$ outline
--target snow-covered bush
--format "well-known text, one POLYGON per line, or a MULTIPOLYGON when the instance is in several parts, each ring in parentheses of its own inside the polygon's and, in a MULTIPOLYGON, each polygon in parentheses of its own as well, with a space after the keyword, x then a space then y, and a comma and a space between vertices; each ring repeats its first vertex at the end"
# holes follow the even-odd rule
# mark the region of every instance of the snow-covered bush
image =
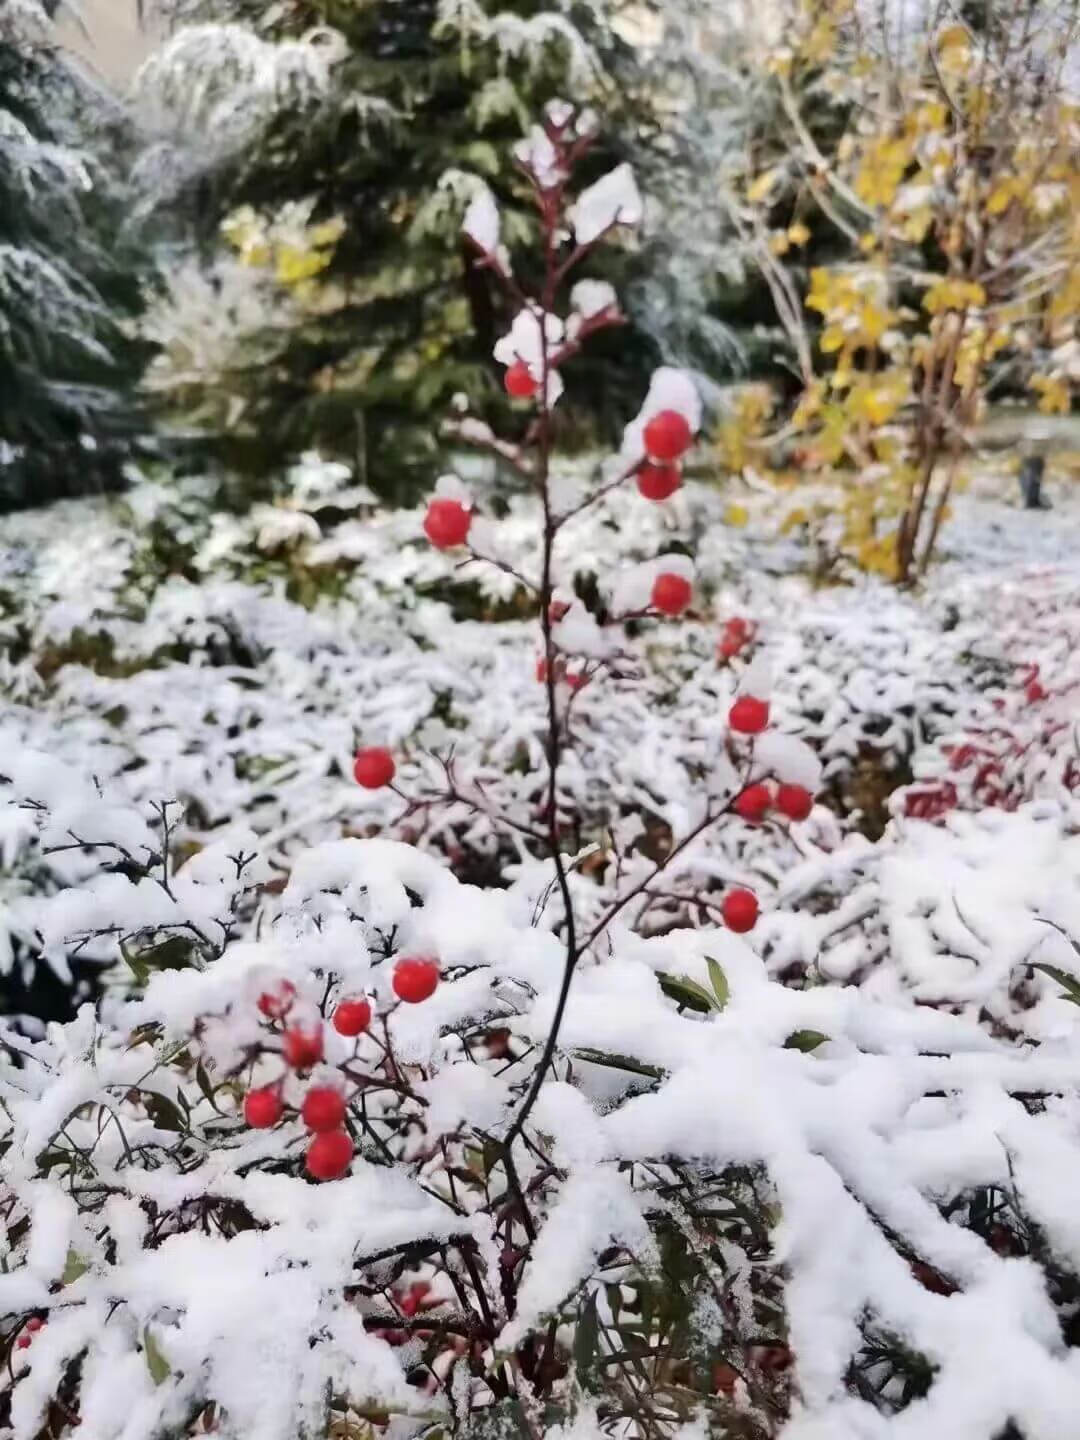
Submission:
POLYGON ((33 708, 46 682, 30 658, 76 631, 60 578, 26 566, 27 614, 5 622, 26 654, 9 662, 3 773, 6 847, 50 869, 49 892, 15 898, 16 938, 62 967, 76 949, 115 963, 104 998, 69 1025, 0 1035, 0 1434, 120 1440, 218 1433, 224 1437, 528 1435, 834 1440, 923 1436, 1060 1440, 1080 1404, 1075 1348, 1080 1250, 1071 1191, 1080 1071, 1076 814, 1063 795, 934 827, 902 819, 876 848, 812 804, 823 775, 876 732, 884 753, 910 754, 927 716, 968 720, 982 699, 936 674, 971 644, 979 598, 946 629, 917 633, 914 607, 871 586, 845 640, 828 596, 713 571, 715 615, 678 620, 702 593, 688 545, 661 547, 694 506, 677 468, 699 418, 696 391, 683 373, 661 370, 617 457, 594 474, 551 464, 562 362, 619 311, 606 287, 576 285, 564 314, 559 285, 610 227, 639 213, 633 178, 617 170, 566 207, 568 174, 586 138, 571 107, 554 106, 521 153, 547 235, 542 313, 519 290, 498 247, 498 210, 481 202, 466 219, 478 255, 516 295, 519 316, 498 348, 510 392, 533 408, 520 447, 459 414, 460 440, 501 450, 536 492, 495 523, 459 476, 445 477, 423 514, 343 520, 324 536, 315 515, 368 507, 342 472, 306 458, 277 512, 212 525, 145 487, 133 497, 175 565, 169 579, 148 578, 140 535, 115 530, 53 542, 51 569, 74 571, 107 640, 90 665, 59 664, 47 712, 33 708), (402 618, 402 586, 444 585, 460 568, 539 612, 541 646, 524 646, 524 624, 452 623, 447 603, 418 595, 402 618), (309 613, 285 592, 296 554, 357 563, 349 607, 323 600, 309 613), (486 889, 464 883, 444 862, 463 839, 498 862, 486 889), (394 825, 419 843, 344 834, 394 825), (605 521, 634 513, 621 538, 605 521))

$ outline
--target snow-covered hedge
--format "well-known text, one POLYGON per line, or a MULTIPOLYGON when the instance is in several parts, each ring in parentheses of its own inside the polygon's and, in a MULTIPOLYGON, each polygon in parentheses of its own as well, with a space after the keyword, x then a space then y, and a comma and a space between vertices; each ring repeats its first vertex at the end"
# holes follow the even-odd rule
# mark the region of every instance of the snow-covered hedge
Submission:
MULTIPOLYGON (((773 1434, 790 1403, 787 1437, 940 1435, 983 1440, 1013 1423, 1031 1440, 1059 1440, 1080 1403, 1080 1378, 1062 1334, 1075 1307, 1080 1243, 1073 1200, 1080 1010, 1048 996, 1024 1047, 994 1038, 972 1018, 895 994, 826 983, 797 991, 776 982, 744 939, 710 927, 645 938, 620 925, 604 958, 580 969, 556 1067, 515 1150, 515 1186, 498 1163, 499 1141, 530 1080, 562 975, 563 947, 523 885, 500 893, 464 887, 434 859, 394 842, 343 840, 304 853, 281 896, 264 898, 258 939, 235 940, 211 966, 157 971, 105 1026, 89 1010, 35 1042, 6 1032, 1 1057, 3 1183, 0 1321, 12 1363, 2 1391, 14 1440, 73 1425, 95 1440, 193 1433, 284 1438, 376 1418, 404 1436, 523 1411, 530 1433, 575 1416, 580 1435, 598 1434, 594 1395, 602 1394, 607 1425, 652 1415, 665 1434, 697 1416, 708 1433, 773 1434), (325 1059, 308 1083, 341 1085, 358 1154, 348 1178, 314 1187, 304 1174, 303 1082, 281 1065, 282 1024, 259 1013, 258 995, 288 980, 300 1008, 329 1017, 343 996, 368 995, 380 1019, 356 1042, 325 1026, 325 1059), (390 979, 398 957, 436 954, 442 983, 423 1005, 396 1003, 390 979), (269 1132, 244 1125, 242 1094, 284 1076, 285 1118, 269 1132), (524 1393, 541 1355, 552 1368, 542 1412, 524 1393)), ((913 845, 881 880, 908 931, 902 966, 931 935, 913 845)), ((198 856, 174 877, 177 910, 207 922, 236 872, 198 856)), ((998 990, 1023 928, 983 913, 998 990)), ((121 879, 110 905, 124 929, 145 920, 144 883, 121 879)), ((945 856, 920 861, 944 892, 945 856)))

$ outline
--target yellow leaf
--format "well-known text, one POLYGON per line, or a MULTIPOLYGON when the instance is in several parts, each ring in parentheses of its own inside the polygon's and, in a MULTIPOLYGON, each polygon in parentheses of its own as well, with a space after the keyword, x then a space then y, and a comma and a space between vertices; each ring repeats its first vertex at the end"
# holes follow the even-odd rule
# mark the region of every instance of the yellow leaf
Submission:
POLYGON ((774 233, 769 240, 769 248, 772 254, 779 256, 785 254, 790 247, 789 236, 784 232, 780 231, 774 233))
POLYGON ((308 238, 311 244, 316 247, 321 248, 336 244, 343 234, 346 228, 344 219, 340 216, 334 216, 327 220, 313 226, 307 232, 308 238))
POLYGON ((758 176, 750 185, 747 192, 747 200, 753 204, 758 204, 764 201, 768 196, 778 175, 777 169, 772 169, 758 176))
POLYGON ((1029 388, 1040 394, 1038 405, 1039 411, 1046 414, 1060 413, 1067 414, 1070 409, 1070 394, 1066 383, 1060 378, 1043 375, 1033 375, 1029 382, 1029 388))
POLYGON ((745 506, 733 503, 727 506, 724 516, 725 523, 730 526, 738 528, 744 527, 749 522, 749 513, 745 506))
POLYGON ((802 222, 796 222, 788 228, 787 237, 791 244, 798 247, 804 246, 811 237, 811 233, 808 227, 802 222))

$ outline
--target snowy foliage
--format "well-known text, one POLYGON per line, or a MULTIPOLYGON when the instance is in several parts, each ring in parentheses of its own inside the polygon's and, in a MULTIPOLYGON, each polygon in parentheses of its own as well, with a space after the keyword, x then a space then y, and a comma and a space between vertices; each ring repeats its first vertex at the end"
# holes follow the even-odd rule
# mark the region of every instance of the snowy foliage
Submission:
POLYGON ((124 401, 126 348, 121 329, 134 289, 118 275, 125 243, 103 238, 119 207, 120 186, 108 167, 107 148, 98 132, 119 123, 119 107, 56 49, 48 20, 35 3, 4 7, 0 17, 0 292, 0 499, 6 505, 89 489, 119 468, 113 442, 125 425, 124 401), (79 464, 86 475, 71 474, 79 464))

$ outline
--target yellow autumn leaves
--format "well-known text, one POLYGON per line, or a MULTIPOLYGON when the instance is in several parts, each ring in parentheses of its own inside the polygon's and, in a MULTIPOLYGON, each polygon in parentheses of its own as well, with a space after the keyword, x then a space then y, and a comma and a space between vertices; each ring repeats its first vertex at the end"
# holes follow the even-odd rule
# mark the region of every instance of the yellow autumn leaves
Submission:
POLYGON ((221 224, 222 234, 244 265, 271 271, 276 282, 288 290, 302 303, 315 298, 315 280, 331 263, 336 247, 346 229, 343 217, 337 216, 310 224, 313 201, 287 203, 271 220, 261 216, 250 206, 244 206, 231 213, 221 224))

